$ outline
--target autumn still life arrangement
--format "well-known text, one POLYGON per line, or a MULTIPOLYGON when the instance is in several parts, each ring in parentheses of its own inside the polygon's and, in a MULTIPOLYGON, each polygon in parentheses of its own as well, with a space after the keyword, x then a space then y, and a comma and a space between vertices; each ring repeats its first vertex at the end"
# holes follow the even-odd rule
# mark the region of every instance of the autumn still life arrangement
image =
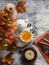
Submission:
MULTIPOLYGON (((3 51, 5 49, 10 52, 5 56, 2 56, 1 58, 1 62, 4 63, 8 63, 10 65, 12 64, 14 60, 11 58, 11 56, 15 51, 17 48, 17 46, 15 42, 14 43, 15 36, 14 31, 18 29, 18 26, 15 25, 16 20, 18 22, 17 20, 16 19, 18 13, 22 13, 27 11, 26 10, 25 1, 23 0, 19 0, 16 6, 15 5, 10 3, 6 5, 3 9, 0 10, 0 51, 3 51)), ((34 40, 34 44, 38 47, 40 51, 48 63, 49 63, 49 30, 48 32, 44 34, 38 38, 34 40)), ((24 65, 29 64, 27 65, 34 63, 34 61, 35 61, 37 57, 37 52, 33 49, 35 48, 27 47, 29 48, 25 48, 22 53, 21 58, 23 63, 27 63, 24 65)), ((32 34, 34 31, 32 27, 31 26, 32 30, 30 28, 30 32, 29 30, 25 30, 21 31, 19 38, 21 39, 21 41, 26 43, 30 42, 32 38, 32 34)), ((31 25, 32 24, 28 23, 27 27, 30 27, 31 25)), ((21 22, 24 20, 19 20, 19 22, 21 22)), ((25 22, 21 23, 23 24, 25 22)), ((16 23, 18 24, 20 23, 16 23)))
POLYGON ((2 62, 8 62, 6 63, 10 64, 14 61, 10 58, 11 53, 13 53, 14 52, 16 48, 16 44, 14 42, 13 44, 14 38, 14 31, 15 31, 17 27, 15 25, 16 17, 18 13, 22 12, 26 12, 25 1, 22 1, 20 0, 16 6, 15 5, 10 3, 5 6, 4 9, 0 10, 0 51, 4 50, 5 48, 9 46, 9 48, 7 49, 9 52, 9 53, 6 57, 2 57, 2 61, 1 59, 2 62))

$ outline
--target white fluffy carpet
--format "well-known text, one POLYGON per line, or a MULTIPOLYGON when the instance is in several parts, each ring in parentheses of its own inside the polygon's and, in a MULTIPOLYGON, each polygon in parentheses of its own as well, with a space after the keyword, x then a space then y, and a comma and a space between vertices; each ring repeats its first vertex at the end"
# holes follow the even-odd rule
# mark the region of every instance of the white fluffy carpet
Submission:
POLYGON ((40 35, 49 30, 49 9, 47 10, 46 10, 37 16, 37 20, 36 24, 37 30, 38 35, 40 35))

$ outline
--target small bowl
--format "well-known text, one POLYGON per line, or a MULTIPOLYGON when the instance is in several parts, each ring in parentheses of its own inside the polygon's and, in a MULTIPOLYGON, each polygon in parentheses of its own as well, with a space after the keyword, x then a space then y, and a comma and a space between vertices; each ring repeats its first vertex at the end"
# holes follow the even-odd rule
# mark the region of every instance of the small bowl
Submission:
POLYGON ((22 60, 22 62, 26 63, 27 65, 27 63, 30 64, 28 63, 33 64, 34 63, 37 57, 37 53, 35 49, 34 51, 34 48, 29 48, 31 47, 24 49, 21 56, 22 60), (32 60, 27 60, 25 57, 25 52, 27 51, 30 50, 34 52, 34 56, 32 60))
POLYGON ((24 30, 20 33, 20 37, 21 41, 25 42, 26 43, 30 42, 32 38, 32 33, 30 31, 24 30), (25 32, 29 34, 23 37, 25 37, 30 35, 30 38, 28 40, 24 40, 22 37, 22 35, 25 35, 24 31, 25 32))

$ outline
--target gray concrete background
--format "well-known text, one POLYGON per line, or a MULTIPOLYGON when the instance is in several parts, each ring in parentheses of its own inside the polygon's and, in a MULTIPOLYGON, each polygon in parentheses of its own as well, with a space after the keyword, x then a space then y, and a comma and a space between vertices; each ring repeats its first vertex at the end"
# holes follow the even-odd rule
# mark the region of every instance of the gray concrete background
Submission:
MULTIPOLYGON (((48 9, 49 9, 49 0, 26 0, 26 2, 27 12, 25 13, 18 14, 17 18, 23 18, 27 15, 30 19, 35 29, 37 30, 36 25, 36 24, 38 21, 37 20, 37 16, 43 12, 44 11, 48 9)), ((40 53, 36 46, 32 45, 36 50, 37 52, 37 60, 35 61, 35 65, 45 65, 49 65, 49 64, 47 64, 47 63, 43 57, 40 53)), ((14 63, 11 65, 22 65, 20 61, 20 54, 19 54, 16 52, 15 52, 12 57, 14 58, 14 63)), ((16 5, 18 0, 0 0, 0 9, 6 5, 8 3, 12 3, 16 5)), ((35 35, 35 39, 38 35, 38 34, 37 32, 35 35)), ((6 51, 5 51, 1 54, 6 53, 6 51)), ((40 32, 42 32, 41 30, 40 32)), ((1 65, 2 65, 2 64, 1 63, 1 65)), ((5 65, 6 65, 6 64, 5 63, 5 65)))

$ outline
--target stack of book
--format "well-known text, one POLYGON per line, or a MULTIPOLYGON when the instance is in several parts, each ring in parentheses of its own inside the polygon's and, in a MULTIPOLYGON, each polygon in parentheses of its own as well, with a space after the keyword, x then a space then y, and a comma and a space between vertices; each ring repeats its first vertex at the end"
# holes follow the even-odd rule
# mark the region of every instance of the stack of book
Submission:
POLYGON ((41 35, 41 36, 34 40, 35 45, 37 46, 44 57, 49 64, 49 31, 45 32, 47 33, 41 35))

